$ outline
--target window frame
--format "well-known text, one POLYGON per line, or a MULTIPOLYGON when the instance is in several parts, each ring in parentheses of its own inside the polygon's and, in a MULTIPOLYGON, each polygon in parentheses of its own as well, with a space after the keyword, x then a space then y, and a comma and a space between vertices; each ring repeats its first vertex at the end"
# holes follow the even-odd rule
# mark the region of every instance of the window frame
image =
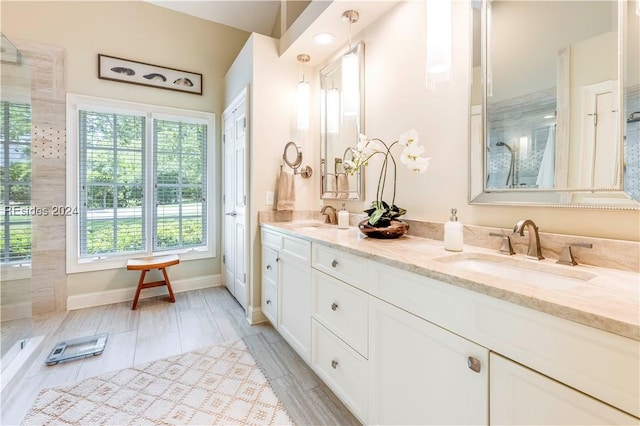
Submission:
POLYGON ((141 115, 146 116, 145 177, 144 192, 145 196, 146 250, 132 253, 118 253, 88 257, 80 257, 80 214, 66 216, 67 240, 66 273, 76 273, 121 268, 125 266, 128 258, 179 253, 181 260, 190 260, 216 257, 216 236, 215 232, 216 214, 216 191, 214 180, 216 175, 215 160, 215 113, 204 112, 124 101, 67 93, 67 163, 66 192, 67 206, 80 208, 79 171, 79 111, 84 109, 96 112, 141 115), (154 185, 153 176, 155 166, 153 152, 154 147, 153 119, 166 119, 203 124, 207 125, 206 163, 207 167, 206 176, 207 241, 203 247, 166 250, 153 252, 152 238, 154 233, 153 220, 154 185))

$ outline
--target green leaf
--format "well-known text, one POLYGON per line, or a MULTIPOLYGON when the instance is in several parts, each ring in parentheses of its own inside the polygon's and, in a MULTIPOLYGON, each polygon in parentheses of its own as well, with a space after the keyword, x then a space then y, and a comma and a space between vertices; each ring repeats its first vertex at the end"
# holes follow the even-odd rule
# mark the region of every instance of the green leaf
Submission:
POLYGON ((384 215, 385 211, 386 210, 380 209, 376 209, 371 215, 370 213, 369 223, 370 225, 375 226, 376 224, 379 220, 384 215))

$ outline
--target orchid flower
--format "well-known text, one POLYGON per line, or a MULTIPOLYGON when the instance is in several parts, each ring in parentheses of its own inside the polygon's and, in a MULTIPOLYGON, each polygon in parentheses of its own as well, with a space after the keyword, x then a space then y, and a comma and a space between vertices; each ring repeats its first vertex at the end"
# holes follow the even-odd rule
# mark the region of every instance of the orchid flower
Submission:
POLYGON ((425 173, 430 163, 430 158, 422 156, 426 149, 419 144, 419 138, 415 128, 402 133, 396 141, 389 145, 380 139, 369 139, 363 134, 359 134, 356 146, 350 149, 352 160, 343 159, 346 173, 353 176, 362 167, 368 165, 368 160, 379 153, 384 156, 377 187, 376 198, 371 208, 367 210, 370 225, 387 226, 391 220, 405 214, 407 211, 395 205, 396 183, 396 161, 391 152, 392 147, 397 144, 401 144, 404 148, 400 155, 401 162, 411 170, 417 173, 425 173), (391 206, 383 201, 383 197, 389 163, 390 159, 393 165, 393 192, 391 206))

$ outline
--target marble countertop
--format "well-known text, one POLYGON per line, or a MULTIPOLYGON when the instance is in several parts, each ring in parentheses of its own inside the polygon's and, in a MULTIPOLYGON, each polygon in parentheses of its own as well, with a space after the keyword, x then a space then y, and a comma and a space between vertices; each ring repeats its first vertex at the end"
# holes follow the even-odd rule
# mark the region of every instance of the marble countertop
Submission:
POLYGON ((358 237, 359 231, 353 225, 346 229, 338 229, 336 225, 316 224, 309 226, 309 221, 295 222, 262 222, 263 227, 299 237, 385 264, 549 314, 629 338, 640 341, 640 274, 632 272, 586 265, 568 266, 555 264, 555 259, 533 260, 521 254, 510 256, 497 254, 496 250, 466 245, 460 255, 444 250, 442 241, 405 235, 396 240, 383 240, 358 237), (570 288, 533 285, 470 270, 447 262, 446 257, 456 256, 463 257, 505 256, 507 262, 512 261, 530 262, 527 267, 560 271, 564 274, 577 277, 595 276, 570 288))

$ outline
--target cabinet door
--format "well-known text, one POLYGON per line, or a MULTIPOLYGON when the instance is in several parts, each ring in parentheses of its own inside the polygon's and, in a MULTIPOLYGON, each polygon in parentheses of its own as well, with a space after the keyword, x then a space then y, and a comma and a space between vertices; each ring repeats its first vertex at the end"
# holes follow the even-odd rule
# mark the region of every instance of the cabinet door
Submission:
POLYGON ((278 331, 306 362, 310 363, 311 317, 311 269, 308 263, 304 263, 298 258, 289 255, 284 251, 280 251, 278 266, 279 270, 278 305, 278 331))
POLYGON ((479 425, 488 423, 488 350, 396 307, 372 297, 370 301, 369 404, 369 423, 374 424, 418 424, 422 425, 437 424, 468 424, 479 425))
POLYGON ((532 370, 494 353, 490 354, 490 424, 526 425, 639 425, 639 420, 627 414, 532 370))

